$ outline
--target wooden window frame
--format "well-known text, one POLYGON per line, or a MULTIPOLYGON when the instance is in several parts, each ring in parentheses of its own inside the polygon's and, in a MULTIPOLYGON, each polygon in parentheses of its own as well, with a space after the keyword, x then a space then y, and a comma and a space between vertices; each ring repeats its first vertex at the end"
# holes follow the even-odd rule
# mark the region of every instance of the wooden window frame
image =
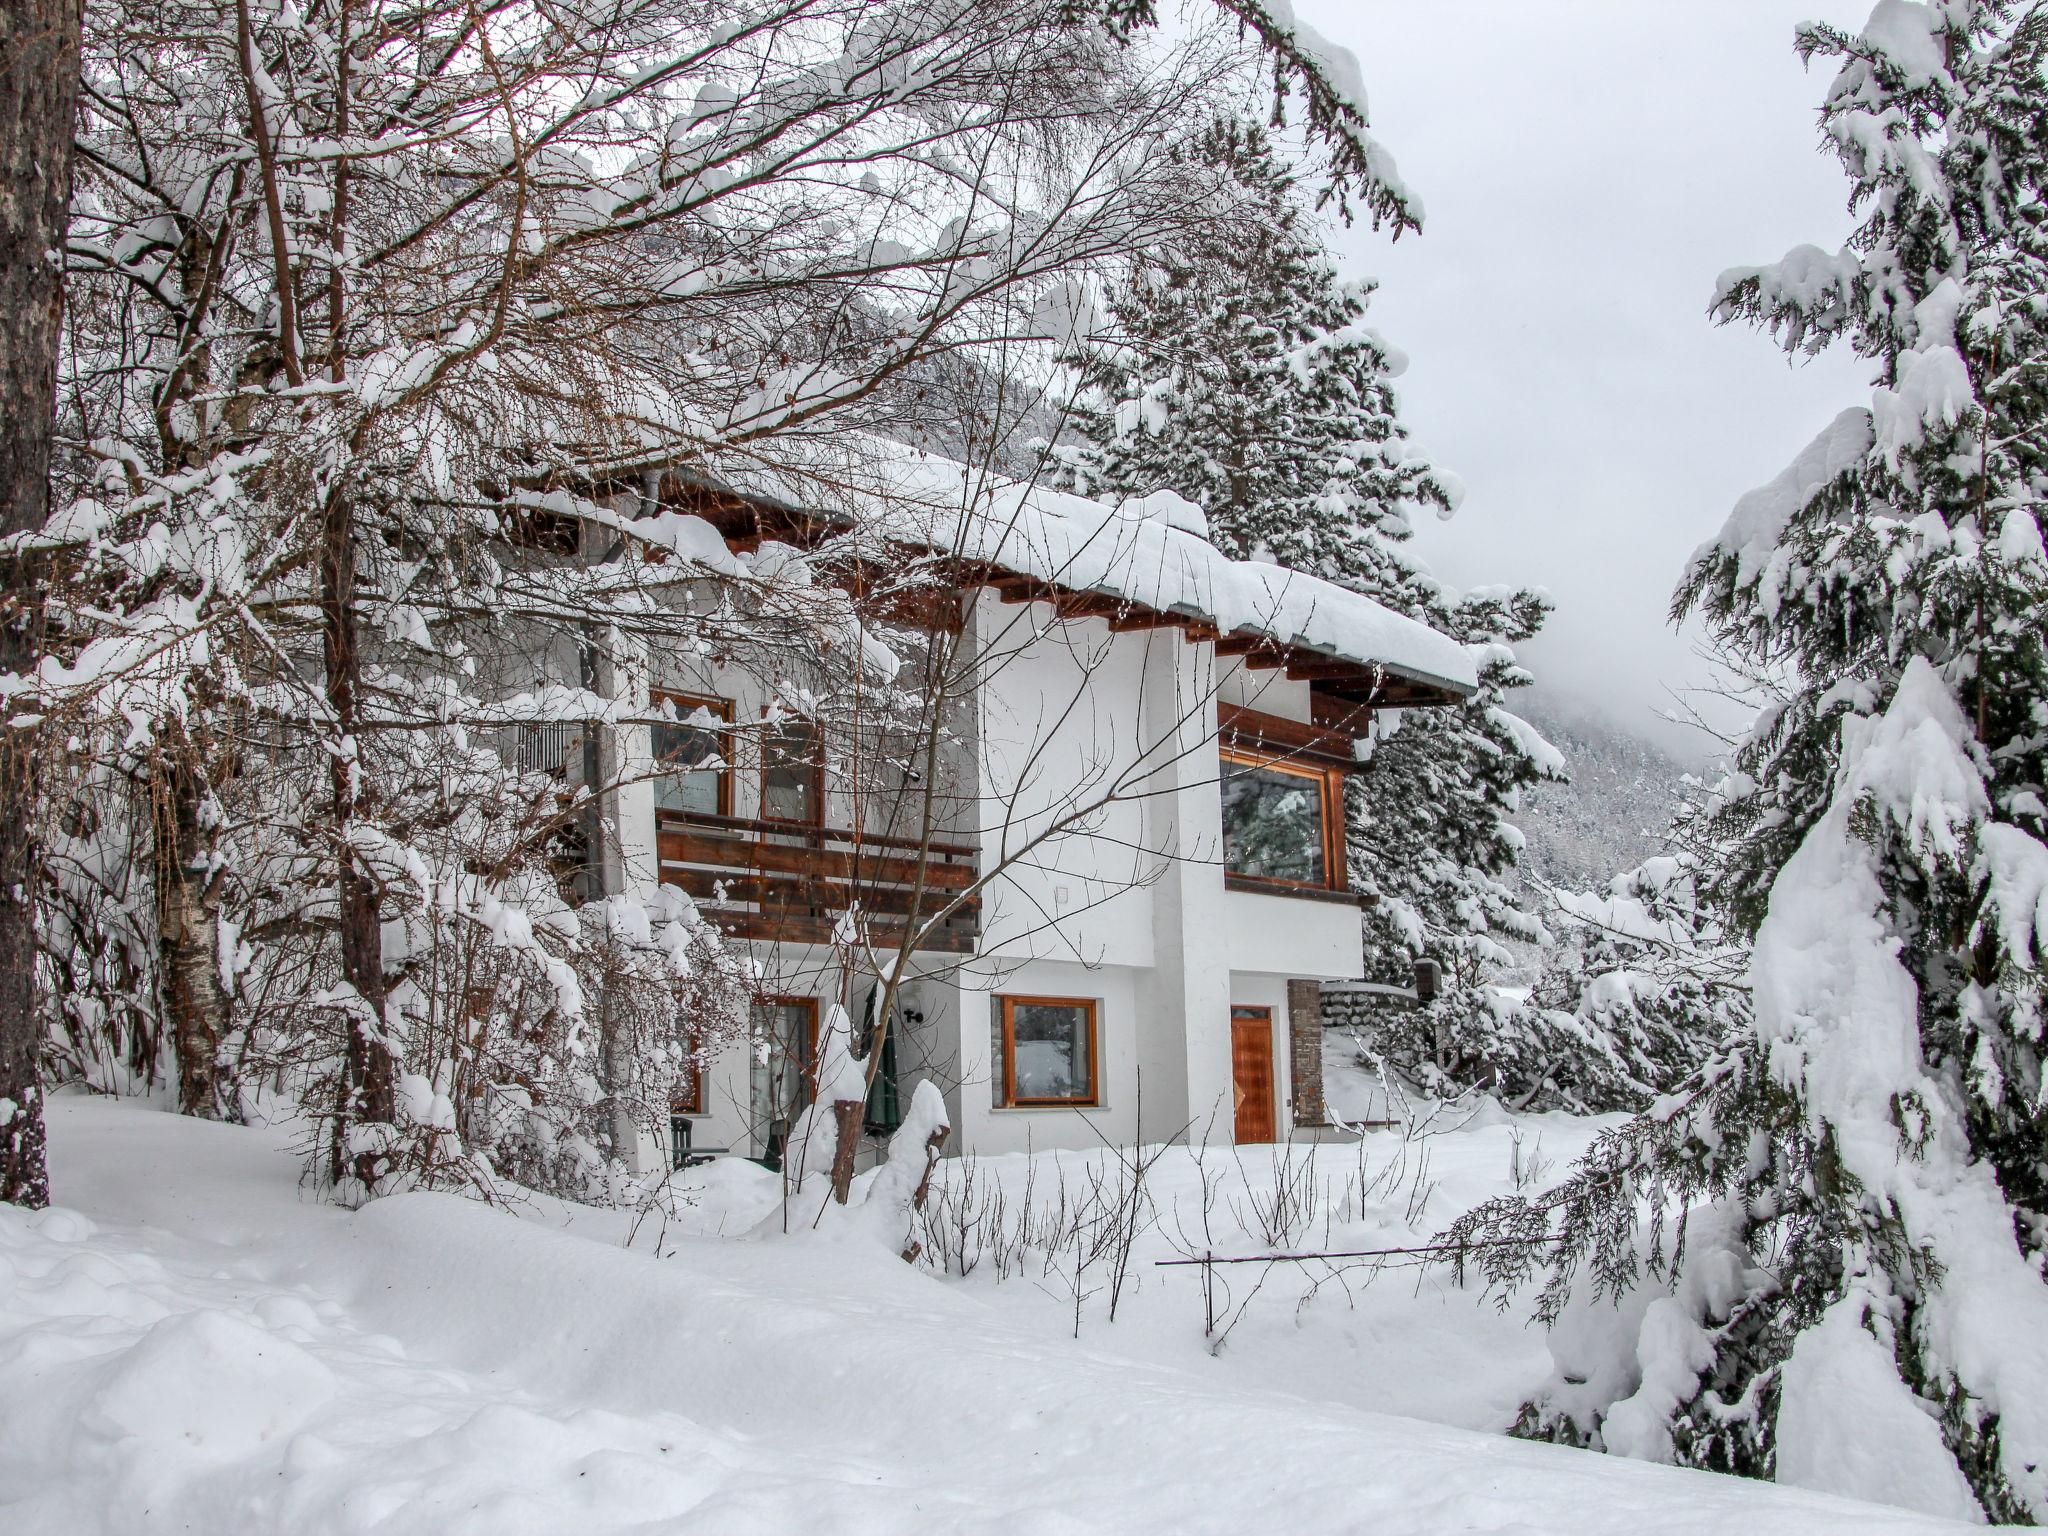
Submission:
POLYGON ((689 1060, 688 1079, 688 1091, 673 1091, 670 1100, 670 1115, 696 1116, 703 1114, 705 1065, 696 1057, 696 1040, 685 1039, 685 1050, 689 1060))
POLYGON ((1003 1097, 1000 1109, 1062 1109, 1102 1107, 1103 1100, 1100 1056, 1100 1001, 1090 998, 1012 994, 1000 994, 997 998, 1000 1012, 1003 1059, 1003 1097), (1019 1005, 1082 1009, 1085 1013, 1089 1097, 1021 1098, 1016 1093, 1014 1011, 1019 1005))
POLYGON ((818 759, 810 765, 812 817, 806 820, 768 815, 767 778, 770 768, 770 750, 772 735, 783 722, 765 726, 760 737, 760 756, 757 786, 757 809, 759 821, 781 828, 822 828, 826 825, 825 810, 826 781, 823 734, 815 720, 800 720, 801 724, 811 732, 818 759))
POLYGON ((734 733, 731 728, 733 720, 733 701, 716 695, 701 695, 672 689, 658 688, 650 691, 653 702, 671 704, 680 719, 700 708, 706 709, 726 724, 726 728, 714 733, 719 741, 722 766, 718 771, 718 816, 730 818, 734 815, 733 767, 734 733))
MULTIPOLYGON (((1266 752, 1231 746, 1219 746, 1219 763, 1232 763, 1314 781, 1319 785, 1325 879, 1318 881, 1248 873, 1232 869, 1225 849, 1223 870, 1228 879, 1280 891, 1292 890, 1346 892, 1349 888, 1344 862, 1344 792, 1345 770, 1332 764, 1303 760, 1284 753, 1266 752)), ((1219 766, 1219 797, 1227 773, 1219 766)))
POLYGON ((806 1013, 808 1021, 805 1060, 800 1064, 810 1102, 815 1100, 818 1065, 818 1049, 822 1009, 818 998, 810 995, 788 994, 762 994, 750 1000, 754 1005, 766 1008, 802 1008, 806 1013))
POLYGON ((573 514, 556 512, 544 508, 501 505, 498 509, 497 537, 510 547, 528 552, 571 558, 578 555, 582 546, 582 519, 573 514))

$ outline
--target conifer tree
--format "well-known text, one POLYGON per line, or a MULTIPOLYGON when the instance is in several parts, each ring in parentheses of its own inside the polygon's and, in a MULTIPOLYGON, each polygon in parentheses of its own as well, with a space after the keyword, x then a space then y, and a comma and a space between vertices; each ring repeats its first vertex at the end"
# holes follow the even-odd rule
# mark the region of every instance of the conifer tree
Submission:
POLYGON ((1497 1202, 1457 1224, 1457 1240, 1539 1237, 1562 1241, 1474 1250, 1492 1280, 1548 1275, 1542 1314, 1561 1322, 1558 1384, 1531 1405, 1527 1427, 1541 1433, 1971 1517, 2048 1520, 2048 1110, 2044 1110, 2042 944, 2047 940, 2048 574, 2039 521, 2048 485, 2048 8, 1986 0, 1927 6, 1884 0, 1858 35, 1813 25, 1798 34, 1801 55, 1840 61, 1820 117, 1826 147, 1843 163, 1860 225, 1837 254, 1801 246, 1778 263, 1723 274, 1715 314, 1761 325, 1791 352, 1846 344, 1872 364, 1871 403, 1843 413, 1773 483, 1745 497, 1684 575, 1675 612, 1699 614, 1733 665, 1776 689, 1691 831, 1718 854, 1702 882, 1737 932, 1754 931, 1754 1029, 1648 1116, 1603 1138, 1563 1186, 1538 1199, 1497 1202), (1858 1451, 1833 1429, 1854 1418, 1858 1451))
POLYGON ((1506 1039, 1484 980, 1509 957, 1499 937, 1532 938, 1543 932, 1513 874, 1523 842, 1510 820, 1522 787, 1563 773, 1561 756, 1504 705, 1511 691, 1531 681, 1512 649, 1538 631, 1549 606, 1538 593, 1499 587, 1460 594, 1438 583, 1408 545, 1419 508, 1449 516, 1461 493, 1455 478, 1433 467, 1408 439, 1394 385, 1407 360, 1368 323, 1373 284, 1340 280, 1284 158, 1260 129, 1221 121, 1190 146, 1190 159, 1215 184, 1216 212, 1195 237, 1165 253, 1112 300, 1107 336, 1083 356, 1082 446, 1062 453, 1060 470, 1075 489, 1112 499, 1170 489, 1203 508, 1215 543, 1234 557, 1268 559, 1367 594, 1474 647, 1482 680, 1478 694, 1461 707, 1383 718, 1387 734, 1347 797, 1352 884, 1368 895, 1366 954, 1382 977, 1406 981, 1414 957, 1442 962, 1451 983, 1434 1007, 1396 1021, 1382 1046, 1428 1085, 1496 1082, 1518 1049, 1506 1039))
POLYGON ((1683 1081, 1710 1051, 1748 1021, 1747 951, 1724 933, 1716 916, 1698 902, 1696 863, 1688 856, 1659 855, 1614 878, 1603 892, 1553 890, 1554 919, 1564 941, 1551 952, 1527 1002, 1576 1046, 1560 1054, 1564 1067, 1555 1097, 1571 1107, 1592 1111, 1636 1110, 1683 1081))

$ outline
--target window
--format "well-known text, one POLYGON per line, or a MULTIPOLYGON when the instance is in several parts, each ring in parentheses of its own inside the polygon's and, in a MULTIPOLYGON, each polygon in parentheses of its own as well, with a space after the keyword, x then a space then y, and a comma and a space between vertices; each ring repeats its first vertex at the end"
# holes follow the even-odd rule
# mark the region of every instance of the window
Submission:
POLYGON ((671 1110, 673 1116, 703 1113, 703 1066, 697 1058, 694 1041, 685 1041, 686 1058, 671 1090, 671 1110))
MULTIPOLYGON (((704 724, 657 723, 651 727, 651 751, 659 770, 655 779, 655 802, 658 809, 693 814, 720 816, 731 815, 731 795, 729 767, 730 733, 704 724)), ((702 710, 722 722, 731 720, 731 705, 727 700, 671 693, 656 694, 657 703, 669 703, 681 723, 702 710)))
POLYGON ((763 745, 760 818, 764 820, 816 825, 822 820, 823 771, 816 727, 809 722, 792 720, 779 723, 764 734, 763 745))
POLYGON ((1100 1103, 1097 1058, 1096 1004, 1093 1000, 1032 997, 1000 997, 1002 1084, 1001 1104, 1005 1107, 1091 1106, 1100 1103))
POLYGON ((782 1152, 795 1119, 810 1102, 819 1024, 818 1002, 815 998, 782 996, 761 999, 752 1005, 751 1032, 754 1058, 750 1078, 750 1118, 760 1145, 763 1161, 772 1168, 779 1168, 782 1152))
POLYGON ((1231 875, 1279 884, 1336 888, 1341 886, 1338 832, 1342 825, 1339 770, 1280 759, 1226 751, 1221 754, 1222 825, 1225 869, 1231 875))

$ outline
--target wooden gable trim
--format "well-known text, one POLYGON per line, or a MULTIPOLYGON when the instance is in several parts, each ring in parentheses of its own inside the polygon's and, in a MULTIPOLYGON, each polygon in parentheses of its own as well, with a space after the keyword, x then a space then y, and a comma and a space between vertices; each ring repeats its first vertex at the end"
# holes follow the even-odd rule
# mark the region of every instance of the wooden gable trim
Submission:
POLYGON ((1312 723, 1325 730, 1339 733, 1354 740, 1368 734, 1373 716, 1379 706, 1369 698, 1365 700, 1355 699, 1312 685, 1310 689, 1310 711, 1312 723))
POLYGON ((1218 733, 1220 744, 1256 755, 1298 760, 1311 764, 1353 771, 1363 766, 1355 758, 1352 735, 1322 725, 1300 722, 1237 705, 1218 703, 1218 733))

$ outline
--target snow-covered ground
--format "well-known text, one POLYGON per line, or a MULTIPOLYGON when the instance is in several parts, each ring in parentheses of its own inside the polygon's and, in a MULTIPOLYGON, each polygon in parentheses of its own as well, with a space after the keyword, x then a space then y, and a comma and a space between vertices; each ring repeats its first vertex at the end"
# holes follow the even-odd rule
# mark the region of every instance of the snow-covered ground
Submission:
MULTIPOLYGON (((1196 1271, 1151 1269, 1177 1196, 1183 1224, 1209 1170, 1221 1212, 1272 1177, 1251 1155, 1224 1181, 1184 1150, 1162 1157, 1147 1180, 1163 1226, 1145 1234, 1114 1324, 1100 1293, 1075 1310, 1058 1277, 939 1279, 856 1232, 716 1237, 774 1209, 774 1184, 743 1163, 698 1172, 694 1203, 665 1224, 538 1200, 514 1217, 450 1195, 401 1195, 349 1214, 302 1193, 285 1133, 204 1125, 129 1103, 66 1098, 51 1106, 58 1208, 35 1216, 0 1206, 0 1530, 25 1536, 155 1532, 714 1533, 1004 1532, 1004 1536, 1267 1530, 1331 1532, 1904 1532, 1946 1527, 1890 1510, 1488 1435, 1544 1360, 1542 1339, 1431 1272, 1404 1271, 1300 1305, 1301 1270, 1271 1279, 1218 1354, 1204 1344, 1196 1271)), ((1585 1126, 1474 1125, 1430 1141, 1428 1173, 1381 1181, 1328 1220, 1338 1246, 1431 1228, 1466 1201, 1510 1183, 1515 1135, 1562 1160, 1585 1126)), ((1359 1154, 1326 1146, 1315 1166, 1339 1201, 1359 1154)), ((1021 1190, 1024 1158, 976 1164, 975 1176, 1021 1190)), ((1403 1155, 1391 1132, 1368 1145, 1366 1164, 1403 1155)), ((1033 1190, 1058 1175, 1041 1157, 1033 1190)))

